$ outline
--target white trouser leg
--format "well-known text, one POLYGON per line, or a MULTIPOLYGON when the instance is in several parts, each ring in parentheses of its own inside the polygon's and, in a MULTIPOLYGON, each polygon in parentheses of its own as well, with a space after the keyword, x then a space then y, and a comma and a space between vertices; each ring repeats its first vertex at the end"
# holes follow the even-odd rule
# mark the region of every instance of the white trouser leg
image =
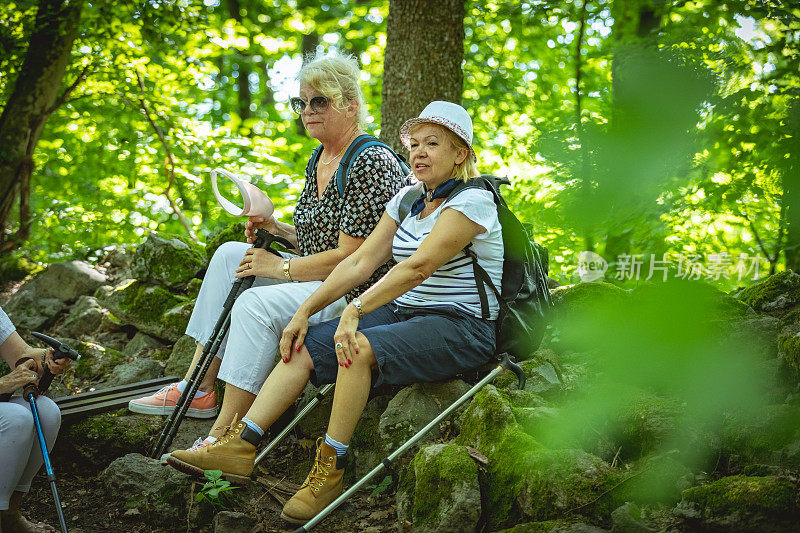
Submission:
MULTIPOLYGON (((223 380, 251 393, 257 394, 274 365, 282 332, 301 304, 321 285, 321 281, 309 281, 259 287, 248 290, 239 297, 233 307, 227 354, 221 365, 218 377, 223 380)), ((319 323, 341 315, 346 303, 345 298, 341 298, 311 317, 309 321, 311 325, 319 323)))
MULTIPOLYGON (((231 241, 223 244, 215 251, 203 280, 200 291, 185 333, 203 345, 207 343, 222 312, 222 308, 236 279, 234 274, 246 252, 251 246, 247 243, 231 241)), ((267 286, 284 283, 286 281, 256 277, 253 287, 267 286)), ((228 335, 221 341, 220 348, 216 356, 222 358, 225 351, 228 335)))
MULTIPOLYGON (((0 449, 2 449, 3 466, 0 470, 0 510, 7 510, 9 499, 13 491, 29 492, 31 481, 44 462, 41 453, 30 407, 23 398, 17 397, 8 402, 0 403, 0 449)), ((52 400, 41 395, 36 401, 40 420, 48 449, 51 450, 55 442, 60 426, 61 419, 60 410, 52 400)))

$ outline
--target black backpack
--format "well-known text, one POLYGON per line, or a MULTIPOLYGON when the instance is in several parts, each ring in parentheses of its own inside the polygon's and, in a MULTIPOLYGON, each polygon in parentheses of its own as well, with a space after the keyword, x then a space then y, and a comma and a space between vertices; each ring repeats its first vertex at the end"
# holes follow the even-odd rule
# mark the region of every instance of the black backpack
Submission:
MULTIPOLYGON (((483 175, 458 185, 448 196, 446 202, 467 188, 480 188, 491 192, 498 210, 498 217, 502 230, 504 253, 502 281, 500 291, 493 283, 487 272, 478 264, 476 254, 471 248, 471 244, 464 248, 464 253, 471 258, 482 310, 483 318, 489 318, 489 307, 485 286, 490 287, 497 297, 500 308, 496 324, 497 329, 496 354, 508 352, 517 360, 527 359, 541 344, 551 303, 547 280, 548 270, 547 250, 533 241, 525 227, 510 210, 498 190, 500 184, 508 184, 509 180, 489 175, 483 175)), ((414 201, 422 195, 422 191, 415 189, 407 193, 400 202, 399 215, 401 222, 407 216, 414 201)))
MULTIPOLYGON (((372 146, 382 146, 388 149, 393 155, 402 169, 404 176, 408 176, 410 172, 410 168, 405 159, 400 155, 395 152, 387 145, 375 137, 367 134, 359 136, 352 142, 342 158, 334 176, 335 181, 340 198, 344 197, 348 176, 354 162, 361 153, 366 149, 372 146)), ((307 166, 306 173, 308 174, 311 169, 315 168, 323 148, 321 144, 313 152, 307 166)))

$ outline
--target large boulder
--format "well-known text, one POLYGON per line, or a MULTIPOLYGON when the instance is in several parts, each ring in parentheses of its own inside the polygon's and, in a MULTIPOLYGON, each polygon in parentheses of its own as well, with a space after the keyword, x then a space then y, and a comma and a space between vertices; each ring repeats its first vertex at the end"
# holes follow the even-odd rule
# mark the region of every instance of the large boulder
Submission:
POLYGON ((110 461, 125 454, 134 453, 146 454, 150 452, 154 437, 158 435, 163 424, 161 417, 129 414, 124 408, 116 411, 85 418, 62 430, 58 440, 58 447, 65 451, 71 459, 89 467, 105 467, 110 461))
POLYGON ((154 285, 148 285, 136 280, 126 280, 112 290, 100 296, 101 303, 106 306, 117 319, 134 326, 141 331, 153 336, 175 342, 183 335, 193 308, 194 302, 182 296, 177 295, 160 286, 154 285))
POLYGON ((677 509, 677 514, 685 518, 688 526, 693 530, 758 531, 787 531, 796 530, 800 509, 798 505, 798 491, 795 483, 788 479, 776 476, 755 477, 751 476, 729 476, 706 485, 689 488, 683 492, 683 499, 677 509))
POLYGON ((614 501, 610 495, 611 487, 619 483, 621 475, 601 459, 580 449, 547 449, 521 429, 514 416, 514 407, 508 396, 501 393, 490 384, 477 394, 459 420, 461 431, 456 443, 472 446, 488 457, 487 471, 481 482, 489 530, 499 529, 523 521, 540 521, 566 517, 575 512, 594 520, 609 520, 614 501))
POLYGON ((67 344, 81 354, 81 358, 73 365, 76 377, 86 380, 101 380, 106 378, 113 370, 116 366, 125 362, 125 358, 119 351, 104 347, 98 344, 87 342, 83 342, 67 338, 59 338, 58 340, 67 344))
POLYGON ((119 365, 114 368, 104 386, 111 387, 153 379, 160 377, 163 373, 164 369, 163 364, 158 360, 146 358, 138 358, 130 362, 119 365))
POLYGON ((413 523, 412 531, 421 533, 434 532, 450 532, 475 531, 481 516, 481 494, 478 479, 478 467, 465 447, 452 444, 435 444, 421 449, 403 474, 403 478, 397 492, 398 512, 398 522, 403 523, 413 523))
POLYGON ((205 254, 202 246, 185 237, 163 233, 150 233, 142 244, 138 246, 132 258, 130 267, 132 276, 142 281, 159 284, 171 288, 184 288, 206 265, 205 254))
POLYGON ((735 413, 727 417, 722 433, 722 451, 729 464, 729 468, 738 468, 755 463, 794 468, 800 467, 800 407, 783 404, 779 404, 764 407, 749 413, 735 413))
POLYGON ((783 316, 800 302, 800 275, 792 271, 786 271, 770 276, 761 282, 744 289, 737 294, 737 298, 757 311, 771 315, 779 318, 783 316))
POLYGON ((108 311, 102 308, 96 298, 90 296, 82 295, 71 308, 65 320, 58 329, 59 334, 67 337, 80 338, 84 336, 92 336, 97 334, 103 324, 108 311))
POLYGON ((167 360, 165 368, 165 375, 177 376, 181 377, 185 375, 190 365, 196 350, 197 343, 193 338, 187 335, 183 335, 173 346, 172 351, 167 360))
POLYGON ((176 517, 185 516, 188 499, 193 497, 191 489, 192 482, 188 477, 169 467, 163 466, 160 461, 148 458, 138 454, 132 453, 114 460, 100 475, 100 479, 110 494, 114 494, 121 498, 126 509, 137 509, 148 522, 175 524, 176 517))
POLYGON ((246 242, 246 238, 244 234, 245 226, 245 222, 238 222, 222 227, 209 234, 206 240, 206 245, 205 250, 207 259, 209 262, 220 245, 230 241, 246 242))
MULTIPOLYGON (((417 384, 404 388, 393 397, 380 417, 378 428, 378 435, 382 439, 385 453, 390 453, 396 449, 414 435, 459 398, 471 387, 461 380, 453 380, 443 383, 429 383, 417 384)), ((417 445, 433 441, 441 437, 441 428, 437 427, 429 431, 417 445)))
POLYGON ((164 345, 158 340, 142 332, 137 332, 131 340, 126 345, 122 351, 123 355, 129 358, 132 358, 148 354, 152 351, 164 347, 164 345))

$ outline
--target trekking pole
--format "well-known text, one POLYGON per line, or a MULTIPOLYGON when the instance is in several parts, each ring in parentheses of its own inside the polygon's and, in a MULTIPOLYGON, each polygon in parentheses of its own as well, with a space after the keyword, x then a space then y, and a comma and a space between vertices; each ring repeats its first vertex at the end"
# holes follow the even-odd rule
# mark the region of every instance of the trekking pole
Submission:
MULTIPOLYGON (((55 481, 56 477, 50 461, 47 445, 42 429, 36 401, 38 394, 46 391, 53 379, 53 375, 45 364, 45 369, 38 385, 32 383, 25 386, 23 390, 23 397, 29 402, 48 480, 50 484, 62 533, 67 533, 67 528, 55 481)), ((65 344, 50 337, 37 332, 32 332, 32 335, 44 341, 54 349, 53 359, 57 360, 66 357, 76 360, 80 357, 78 353, 65 344)))
MULTIPOLYGON (((230 326, 230 313, 234 303, 240 294, 251 287, 255 280, 255 276, 251 275, 239 279, 235 282, 223 306, 222 312, 202 353, 194 369, 186 387, 178 400, 175 408, 168 419, 151 453, 151 458, 159 458, 171 444, 186 413, 199 387, 200 383, 206 374, 230 326)), ((257 229, 253 248, 262 248, 282 258, 279 252, 271 248, 272 244, 276 242, 288 249, 295 248, 288 240, 274 235, 263 229, 257 229)))
POLYGON ((327 384, 319 390, 312 400, 306 405, 284 429, 268 444, 256 458, 254 465, 259 463, 282 439, 290 431, 299 423, 302 418, 318 404, 333 387, 333 384, 327 384))
POLYGON ((512 361, 506 352, 497 367, 475 385, 461 397, 390 455, 381 461, 378 465, 304 525, 296 529, 293 533, 304 533, 309 531, 340 505, 356 491, 368 481, 383 470, 388 468, 395 459, 418 441, 429 431, 488 383, 494 379, 497 375, 505 369, 509 369, 515 373, 519 381, 519 389, 524 388, 526 379, 520 366, 512 361))

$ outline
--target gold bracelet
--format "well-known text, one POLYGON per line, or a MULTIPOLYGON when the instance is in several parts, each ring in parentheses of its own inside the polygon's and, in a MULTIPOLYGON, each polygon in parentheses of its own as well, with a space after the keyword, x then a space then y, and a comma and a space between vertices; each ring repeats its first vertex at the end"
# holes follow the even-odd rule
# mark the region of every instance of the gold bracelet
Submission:
POLYGON ((283 262, 283 272, 286 279, 286 280, 290 282, 294 281, 291 276, 290 273, 290 264, 291 258, 285 258, 283 262))
POLYGON ((363 318, 364 315, 361 301, 358 297, 351 299, 351 304, 353 304, 357 311, 358 317, 359 319, 363 318))

